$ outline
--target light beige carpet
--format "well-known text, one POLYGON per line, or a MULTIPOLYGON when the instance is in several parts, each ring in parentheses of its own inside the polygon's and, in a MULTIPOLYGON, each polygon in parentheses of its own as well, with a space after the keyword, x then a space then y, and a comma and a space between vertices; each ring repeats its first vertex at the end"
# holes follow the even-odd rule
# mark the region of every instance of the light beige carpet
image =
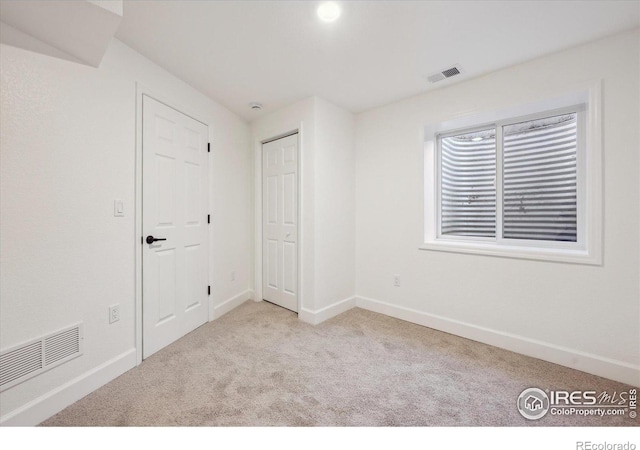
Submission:
POLYGON ((524 388, 612 391, 628 390, 629 386, 360 309, 353 309, 315 327, 299 321, 294 313, 265 302, 256 303, 249 301, 214 322, 205 325, 147 359, 143 363, 44 422, 46 426, 408 426, 637 426, 640 422, 624 417, 603 417, 547 416, 537 421, 527 421, 516 410, 517 397, 524 388))

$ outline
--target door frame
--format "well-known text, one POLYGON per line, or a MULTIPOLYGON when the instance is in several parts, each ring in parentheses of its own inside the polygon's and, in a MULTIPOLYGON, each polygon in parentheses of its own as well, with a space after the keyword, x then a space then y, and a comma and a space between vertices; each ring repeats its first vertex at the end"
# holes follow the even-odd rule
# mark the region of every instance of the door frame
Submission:
POLYGON ((255 233, 254 244, 254 301, 258 302, 263 300, 262 284, 263 280, 263 253, 262 249, 263 225, 262 219, 263 203, 263 191, 262 187, 263 171, 262 145, 265 143, 297 133, 298 137, 297 180, 297 230, 298 234, 297 263, 297 315, 302 310, 303 300, 303 292, 302 285, 303 281, 304 255, 304 227, 301 219, 304 202, 303 187, 303 160, 304 156, 303 143, 303 121, 283 126, 277 129, 254 136, 254 229, 255 233))
MULTIPOLYGON (((143 235, 142 208, 142 195, 143 179, 142 175, 143 145, 143 138, 142 134, 143 126, 143 96, 147 96, 207 126, 208 142, 212 142, 211 135, 212 131, 210 124, 199 118, 207 115, 203 114, 194 114, 192 108, 187 108, 158 92, 136 81, 135 88, 136 109, 135 128, 135 232, 134 236, 135 256, 135 299, 134 326, 136 357, 136 366, 141 364, 143 359, 143 327, 142 256, 142 250, 141 239, 143 235)), ((208 262, 207 277, 208 284, 211 285, 212 251, 212 227, 208 226, 208 235, 207 258, 208 262)), ((212 158, 208 157, 207 165, 208 175, 208 209, 212 212, 212 158)), ((213 321, 212 295, 209 295, 207 305, 208 322, 213 321)))

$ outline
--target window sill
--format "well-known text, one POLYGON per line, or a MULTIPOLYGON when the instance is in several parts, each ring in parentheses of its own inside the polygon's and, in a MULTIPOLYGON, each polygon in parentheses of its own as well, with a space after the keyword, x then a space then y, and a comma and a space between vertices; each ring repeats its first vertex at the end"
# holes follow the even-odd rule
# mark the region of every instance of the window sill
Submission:
POLYGON ((423 243, 418 249, 423 250, 460 253, 518 259, 535 260, 601 266, 602 262, 600 257, 590 254, 585 250, 561 249, 563 250, 516 246, 499 246, 492 243, 483 243, 440 241, 423 243))

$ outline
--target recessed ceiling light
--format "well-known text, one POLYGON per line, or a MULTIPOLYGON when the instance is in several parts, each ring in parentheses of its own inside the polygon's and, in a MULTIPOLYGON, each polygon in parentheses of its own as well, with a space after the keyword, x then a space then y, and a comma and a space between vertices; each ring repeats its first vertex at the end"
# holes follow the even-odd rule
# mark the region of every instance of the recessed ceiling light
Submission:
POLYGON ((252 110, 256 110, 257 111, 262 109, 262 104, 257 102, 253 102, 249 104, 249 106, 252 110))
POLYGON ((317 10, 317 14, 319 18, 323 21, 328 22, 332 22, 339 18, 341 14, 341 9, 339 5, 335 2, 324 2, 318 6, 317 10))
POLYGON ((483 140, 483 138, 479 136, 472 138, 471 141, 476 142, 483 140))

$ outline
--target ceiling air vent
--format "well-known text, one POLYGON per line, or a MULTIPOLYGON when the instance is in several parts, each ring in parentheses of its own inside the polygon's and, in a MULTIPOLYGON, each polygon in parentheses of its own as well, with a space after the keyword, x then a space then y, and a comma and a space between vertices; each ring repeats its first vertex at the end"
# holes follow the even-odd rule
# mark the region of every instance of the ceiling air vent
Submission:
POLYGON ((8 349, 0 351, 0 392, 76 357, 82 355, 82 323, 72 326, 8 349))
POLYGON ((459 69, 455 67, 453 67, 446 70, 442 71, 442 74, 447 78, 457 75, 461 73, 459 69))
POLYGON ((461 67, 456 65, 433 74, 427 76, 427 80, 431 83, 433 83, 464 73, 461 67))

